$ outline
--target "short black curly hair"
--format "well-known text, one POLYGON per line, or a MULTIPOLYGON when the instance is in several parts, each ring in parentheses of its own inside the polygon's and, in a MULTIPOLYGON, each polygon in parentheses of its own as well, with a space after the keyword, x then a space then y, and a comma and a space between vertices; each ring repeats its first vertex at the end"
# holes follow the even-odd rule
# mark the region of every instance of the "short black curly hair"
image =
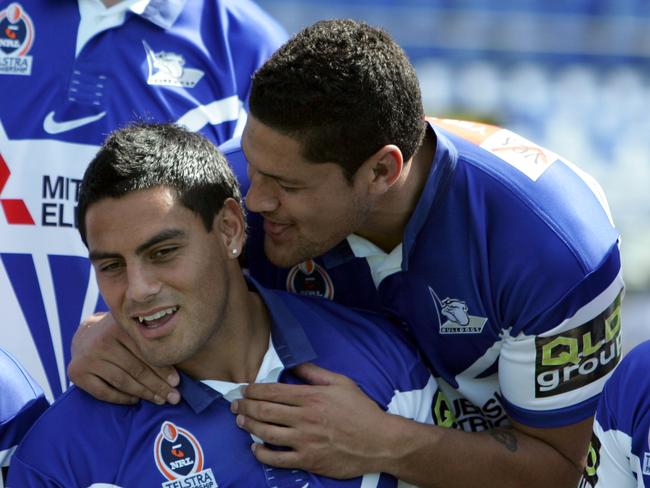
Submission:
POLYGON ((335 162, 342 166, 349 180, 365 160, 386 144, 394 144, 399 147, 405 160, 410 159, 422 142, 425 130, 424 113, 418 79, 414 69, 405 53, 385 31, 354 20, 330 20, 319 22, 301 31, 281 47, 253 76, 250 100, 250 112, 257 119, 266 125, 297 140, 301 145, 303 157, 312 162, 335 162))

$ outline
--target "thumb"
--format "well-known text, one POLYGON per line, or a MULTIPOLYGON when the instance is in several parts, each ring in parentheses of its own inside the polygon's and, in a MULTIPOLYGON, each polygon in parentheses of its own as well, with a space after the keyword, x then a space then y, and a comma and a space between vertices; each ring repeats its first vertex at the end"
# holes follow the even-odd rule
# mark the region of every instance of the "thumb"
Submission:
POLYGON ((335 373, 311 363, 303 363, 292 370, 296 375, 303 379, 308 383, 315 385, 327 386, 328 385, 339 384, 351 381, 345 376, 335 373))

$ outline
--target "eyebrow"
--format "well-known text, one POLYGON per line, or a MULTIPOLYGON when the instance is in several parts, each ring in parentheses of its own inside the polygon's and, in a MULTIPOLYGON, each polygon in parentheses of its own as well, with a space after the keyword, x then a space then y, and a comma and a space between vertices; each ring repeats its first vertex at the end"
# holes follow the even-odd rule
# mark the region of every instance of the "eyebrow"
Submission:
MULTIPOLYGON (((177 229, 166 229, 153 236, 136 248, 135 253, 139 255, 143 254, 146 250, 155 245, 168 240, 186 236, 185 230, 177 229)), ((89 253, 89 259, 92 261, 123 257, 119 253, 100 251, 102 250, 94 250, 89 253)))
POLYGON ((258 169, 252 165, 244 149, 243 141, 240 146, 241 150, 244 155, 247 165, 253 167, 257 173, 259 173, 266 177, 281 181, 293 185, 302 185, 306 184, 303 181, 295 179, 266 172, 258 169))
POLYGON ((294 179, 287 177, 276 175, 262 171, 258 169, 256 169, 257 172, 268 178, 271 178, 279 181, 283 183, 286 183, 292 185, 303 185, 306 184, 302 181, 298 179, 294 179))

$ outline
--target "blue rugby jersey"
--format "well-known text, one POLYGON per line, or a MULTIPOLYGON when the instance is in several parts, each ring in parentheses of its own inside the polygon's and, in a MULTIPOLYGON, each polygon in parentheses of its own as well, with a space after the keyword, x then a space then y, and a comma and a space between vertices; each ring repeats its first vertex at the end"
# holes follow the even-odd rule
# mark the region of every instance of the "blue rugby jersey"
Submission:
POLYGON ((246 116, 246 106, 252 74, 287 37, 281 27, 250 0, 125 0, 107 10, 99 0, 0 0, 0 236, 0 304, 5 322, 12 325, 12 337, 0 336, 0 345, 12 352, 40 383, 50 398, 58 396, 66 387, 65 366, 70 360, 69 342, 81 319, 103 308, 84 246, 77 235, 74 213, 83 172, 107 134, 137 118, 148 121, 177 122, 203 134, 218 145, 242 131, 246 116))
MULTIPOLYGON (((470 122, 430 119, 428 123, 437 136, 437 146, 427 183, 406 228, 401 245, 388 254, 354 234, 323 256, 283 271, 272 266, 264 257, 261 219, 253 214, 249 218, 250 238, 247 247, 250 272, 266 286, 330 298, 345 305, 391 313, 403 321, 428 360, 459 427, 473 432, 509 423, 508 416, 532 427, 557 427, 578 422, 593 415, 601 388, 620 358, 620 299, 623 288, 618 241, 602 191, 595 181, 569 161, 505 129, 470 122), (584 325, 600 315, 605 325, 584 325)), ((234 141, 222 147, 234 167, 246 167, 245 157, 234 141)))
POLYGON ((42 390, 20 364, 8 353, 0 348, 0 467, 3 471, 0 475, 0 488, 4 486, 3 482, 5 473, 16 447, 35 421, 49 405, 42 390))
POLYGON ((623 488, 650 487, 650 379, 648 375, 650 368, 650 340, 637 346, 626 355, 617 369, 605 385, 597 410, 593 435, 587 462, 587 467, 580 486, 586 488, 606 488, 610 487, 623 488))
MULTIPOLYGON (((184 400, 177 406, 159 406, 146 402, 131 407, 99 402, 75 387, 70 388, 39 420, 14 455, 9 484, 13 488, 46 487, 114 487, 214 488, 218 487, 309 487, 331 486, 368 488, 397 486, 397 480, 384 474, 370 474, 351 480, 335 480, 295 470, 285 470, 263 465, 255 460, 250 449, 253 438, 235 424, 235 416, 229 411, 230 401, 241 397, 239 385, 213 381, 196 382, 183 374, 180 389, 184 400), (209 385, 221 384, 220 393, 209 385)), ((402 331, 379 314, 354 311, 323 299, 302 297, 277 290, 267 290, 251 282, 267 305, 272 320, 271 347, 264 358, 256 381, 300 383, 288 369, 307 361, 349 376, 384 410, 422 422, 445 424, 446 416, 440 409, 440 395, 433 379, 402 331)))

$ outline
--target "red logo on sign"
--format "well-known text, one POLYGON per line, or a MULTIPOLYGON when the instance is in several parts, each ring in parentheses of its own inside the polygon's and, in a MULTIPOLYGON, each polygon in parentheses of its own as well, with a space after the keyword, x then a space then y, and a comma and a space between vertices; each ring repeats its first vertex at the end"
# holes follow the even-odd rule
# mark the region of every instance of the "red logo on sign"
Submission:
MULTIPOLYGON (((0 202, 8 223, 11 224, 15 224, 34 225, 34 221, 23 200, 19 199, 6 199, 0 198, 0 202)), ((9 168, 1 154, 0 155, 0 195, 10 175, 9 168)))

